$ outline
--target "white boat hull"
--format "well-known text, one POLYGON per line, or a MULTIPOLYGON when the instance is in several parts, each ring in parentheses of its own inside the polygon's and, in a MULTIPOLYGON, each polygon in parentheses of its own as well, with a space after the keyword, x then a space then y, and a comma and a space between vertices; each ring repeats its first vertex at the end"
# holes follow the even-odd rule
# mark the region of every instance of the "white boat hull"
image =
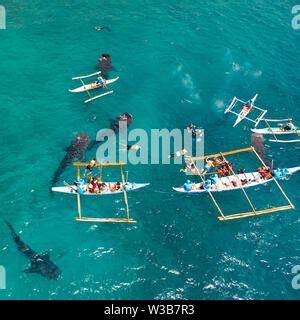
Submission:
MULTIPOLYGON (((93 82, 94 83, 87 84, 80 87, 74 89, 70 89, 69 92, 77 93, 79 92, 83 92, 99 88, 101 88, 104 86, 100 86, 93 82)), ((108 85, 118 80, 120 78, 118 77, 112 79, 106 80, 106 85, 108 85)))
POLYGON ((254 133, 265 135, 281 135, 296 134, 300 134, 300 130, 292 130, 286 131, 281 129, 277 127, 272 127, 274 128, 268 128, 256 129, 252 129, 250 130, 254 133))
MULTIPOLYGON (((246 173, 242 174, 232 175, 225 177, 219 178, 218 182, 214 186, 214 187, 209 189, 210 192, 220 192, 237 190, 242 188, 247 188, 265 184, 273 180, 274 179, 263 179, 258 172, 254 172, 250 173, 246 173), (241 180, 244 180, 247 179, 248 183, 243 185, 242 186, 241 180), (237 185, 233 185, 234 182, 237 185)), ((187 191, 182 187, 177 188, 173 186, 173 190, 183 193, 192 194, 206 193, 209 191, 205 189, 200 189, 203 183, 192 184, 192 190, 187 191)), ((290 175, 300 170, 300 167, 296 167, 287 169, 290 175)))
MULTIPOLYGON (((82 194, 80 195, 97 196, 107 195, 114 194, 118 194, 123 193, 122 189, 115 191, 110 191, 109 187, 114 185, 117 182, 107 182, 108 188, 100 193, 90 193, 86 191, 82 194)), ((57 192, 71 194, 77 194, 76 187, 74 186, 62 186, 60 187, 53 187, 50 189, 54 192, 57 192)), ((126 187, 127 185, 126 192, 128 192, 139 189, 145 187, 149 185, 149 183, 138 183, 140 184, 132 183, 128 183, 127 182, 126 187)))

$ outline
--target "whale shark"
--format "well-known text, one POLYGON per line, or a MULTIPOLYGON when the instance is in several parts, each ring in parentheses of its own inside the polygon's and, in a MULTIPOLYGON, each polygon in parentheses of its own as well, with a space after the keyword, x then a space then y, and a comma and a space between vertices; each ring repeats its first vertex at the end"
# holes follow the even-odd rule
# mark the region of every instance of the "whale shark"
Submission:
POLYGON ((79 133, 68 148, 66 150, 67 153, 57 169, 54 174, 51 182, 51 186, 55 185, 58 181, 60 176, 63 172, 66 167, 71 161, 76 160, 82 160, 84 157, 84 153, 87 148, 89 144, 89 136, 83 133, 79 133))
POLYGON ((121 132, 130 126, 133 120, 133 116, 130 113, 126 112, 111 121, 110 130, 103 130, 99 131, 100 133, 101 134, 97 134, 96 139, 91 142, 88 148, 90 150, 96 145, 100 142, 104 140, 104 138, 111 135, 111 129, 116 134, 121 132))
POLYGON ((29 273, 37 273, 49 279, 58 280, 61 274, 60 270, 50 259, 49 253, 39 254, 33 250, 26 244, 25 244, 17 234, 12 225, 7 221, 5 222, 10 230, 14 241, 16 243, 18 250, 26 256, 30 260, 30 265, 28 269, 24 270, 24 272, 29 273))

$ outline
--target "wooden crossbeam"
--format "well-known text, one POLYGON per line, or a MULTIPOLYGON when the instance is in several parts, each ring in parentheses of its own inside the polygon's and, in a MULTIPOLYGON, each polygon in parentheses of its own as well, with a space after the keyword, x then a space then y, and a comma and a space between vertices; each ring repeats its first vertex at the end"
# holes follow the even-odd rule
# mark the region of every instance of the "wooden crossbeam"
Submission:
MULTIPOLYGON (((105 163, 97 163, 94 165, 99 167, 103 166, 119 166, 126 165, 126 163, 118 162, 107 162, 105 163)), ((87 162, 74 162, 73 165, 79 167, 81 167, 89 165, 89 163, 87 162)))
MULTIPOLYGON (((189 161, 193 160, 194 161, 198 160, 202 160, 210 158, 213 158, 221 156, 221 153, 217 153, 217 154, 208 155, 197 157, 187 157, 185 158, 189 161)), ((248 152, 253 151, 251 146, 247 148, 234 150, 222 153, 224 156, 234 154, 245 152, 248 152)))
POLYGON ((127 194, 125 186, 125 179, 124 177, 122 165, 120 167, 122 181, 123 187, 124 201, 125 201, 127 216, 127 218, 128 220, 130 215, 129 208, 127 194))
POLYGON ((237 180, 238 183, 239 181, 240 187, 241 189, 246 198, 252 209, 253 214, 256 214, 256 210, 250 199, 245 190, 244 187, 243 187, 241 182, 237 176, 232 168, 230 167, 228 162, 226 158, 225 158, 223 153, 220 153, 220 154, 225 162, 227 163, 229 169, 234 176, 237 180))
MULTIPOLYGON (((211 198, 217 209, 221 215, 221 216, 225 218, 225 217, 221 209, 216 200, 210 191, 211 190, 207 190, 209 195, 210 195, 211 198)), ((197 172, 201 180, 202 180, 203 184, 205 183, 205 179, 204 179, 202 174, 200 172, 198 168, 194 162, 192 158, 190 160, 197 172)))
MULTIPOLYGON (((277 180, 272 176, 273 181, 274 181, 284 197, 292 208, 296 208, 295 207, 292 203, 289 198, 284 191, 277 180)), ((263 166, 267 167, 267 166, 263 160, 260 156, 256 151, 254 147, 253 146, 251 147, 254 153, 263 165, 263 166)))

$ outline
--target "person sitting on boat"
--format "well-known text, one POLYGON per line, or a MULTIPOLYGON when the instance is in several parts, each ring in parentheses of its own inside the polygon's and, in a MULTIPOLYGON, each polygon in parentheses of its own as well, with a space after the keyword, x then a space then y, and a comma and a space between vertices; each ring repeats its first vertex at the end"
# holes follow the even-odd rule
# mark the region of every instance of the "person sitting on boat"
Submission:
POLYGON ((115 185, 115 191, 116 191, 120 190, 121 186, 120 182, 117 182, 115 185))
POLYGON ((203 170, 202 170, 201 174, 205 174, 211 170, 214 165, 212 160, 208 159, 206 159, 206 163, 203 170))
POLYGON ((217 174, 215 174, 211 176, 210 179, 213 185, 216 185, 218 183, 219 179, 217 174))
POLYGON ((185 149, 181 149, 183 150, 178 151, 175 153, 169 155, 168 158, 173 158, 183 156, 187 154, 187 150, 185 149))
POLYGON ((272 175, 271 171, 269 167, 261 167, 256 170, 256 171, 260 173, 261 177, 264 179, 269 179, 273 176, 272 175))
POLYGON ((216 167, 220 165, 221 165, 222 161, 222 160, 216 157, 215 159, 214 157, 213 164, 215 167, 216 167))
POLYGON ((284 131, 288 131, 297 130, 296 126, 295 126, 290 120, 287 124, 282 127, 282 128, 284 131))
POLYGON ((103 77, 99 76, 101 77, 98 77, 96 81, 95 80, 96 85, 101 87, 101 86, 105 88, 106 88, 106 81, 103 77))
POLYGON ((96 160, 95 158, 91 160, 87 166, 84 174, 85 176, 86 174, 87 169, 89 172, 87 175, 91 175, 93 172, 93 166, 94 168, 96 164, 96 160))
POLYGON ((243 169, 238 169, 237 172, 237 174, 244 174, 245 172, 245 170, 243 169))
POLYGON ((186 183, 184 183, 183 188, 185 191, 191 191, 192 182, 189 180, 188 179, 186 183))
POLYGON ((252 109, 254 105, 254 101, 251 99, 248 101, 247 101, 243 107, 243 109, 245 109, 249 111, 252 110, 252 109))

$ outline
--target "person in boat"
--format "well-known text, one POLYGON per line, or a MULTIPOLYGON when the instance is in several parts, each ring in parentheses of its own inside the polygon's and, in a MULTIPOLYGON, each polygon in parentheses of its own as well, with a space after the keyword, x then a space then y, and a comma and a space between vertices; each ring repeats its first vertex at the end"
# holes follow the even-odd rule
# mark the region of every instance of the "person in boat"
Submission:
POLYGON ((120 189, 121 187, 121 183, 119 182, 117 182, 115 186, 115 191, 121 190, 120 189))
POLYGON ((282 127, 282 128, 284 131, 288 131, 297 130, 296 126, 295 126, 290 120, 287 124, 282 127))
POLYGON ((245 170, 243 169, 238 169, 237 172, 237 174, 244 174, 245 172, 245 170))
POLYGON ((205 174, 211 170, 212 168, 213 166, 214 168, 214 161, 210 159, 206 159, 206 163, 203 170, 202 170, 201 174, 205 174))
POLYGON ((102 77, 101 76, 99 77, 98 78, 95 82, 95 83, 97 86, 106 88, 106 80, 102 77))
POLYGON ((93 172, 93 168, 94 168, 96 164, 96 160, 95 158, 91 160, 87 166, 85 170, 84 176, 85 175, 91 175, 93 172), (86 174, 87 171, 88 171, 90 172, 86 174))
POLYGON ((220 165, 221 165, 222 161, 222 160, 216 157, 215 159, 214 157, 213 164, 215 167, 216 167, 220 165))
POLYGON ((254 101, 251 99, 247 101, 243 107, 243 109, 248 110, 246 111, 251 111, 254 105, 254 101))
POLYGON ((184 183, 183 188, 185 191, 191 191, 192 183, 190 180, 188 180, 184 183))
POLYGON ((269 167, 261 167, 259 168, 255 171, 259 172, 262 178, 268 180, 266 179, 271 179, 272 177, 272 173, 269 167))
POLYGON ((93 177, 92 177, 89 182, 88 185, 88 192, 90 193, 94 193, 93 185, 93 181, 94 181, 93 177))
POLYGON ((185 149, 181 149, 183 150, 178 151, 175 153, 169 155, 168 158, 173 158, 183 156, 187 154, 187 150, 185 149))

